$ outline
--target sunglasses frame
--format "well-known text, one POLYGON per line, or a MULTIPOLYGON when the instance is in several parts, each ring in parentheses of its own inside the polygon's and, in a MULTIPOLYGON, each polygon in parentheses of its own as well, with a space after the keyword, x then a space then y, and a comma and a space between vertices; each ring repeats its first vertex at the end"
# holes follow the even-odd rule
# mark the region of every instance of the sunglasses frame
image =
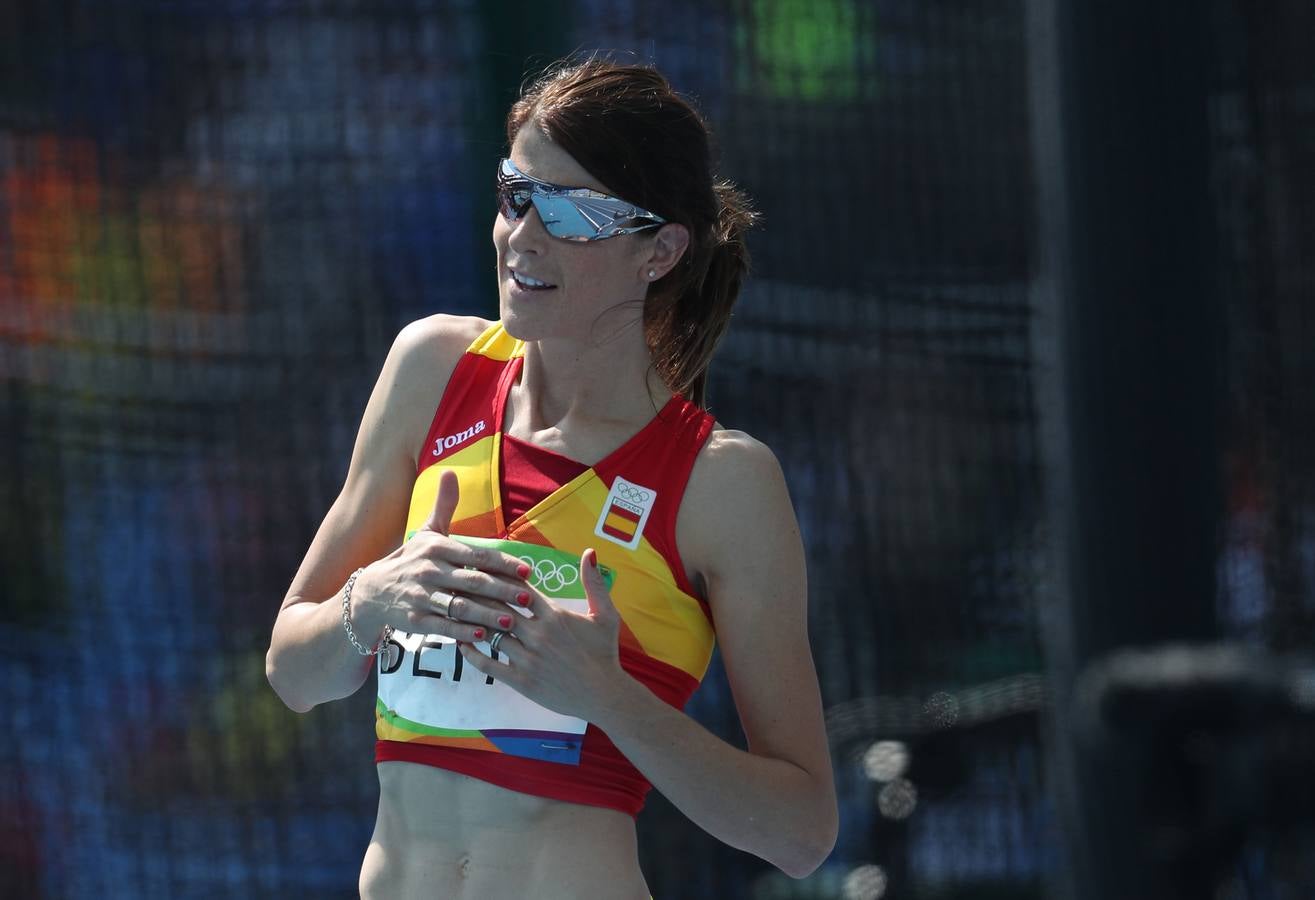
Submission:
POLYGON ((557 239, 580 242, 595 241, 646 230, 666 224, 664 218, 621 199, 586 188, 561 186, 536 179, 523 173, 508 159, 502 159, 499 164, 496 189, 500 214, 510 221, 520 220, 532 203, 549 234, 557 239), (586 223, 595 230, 590 234, 570 233, 554 233, 554 226, 561 230, 560 210, 553 207, 558 203, 566 203, 586 223), (511 202, 510 193, 529 189, 529 198, 518 206, 511 202), (648 221, 640 225, 623 225, 636 219, 648 221))

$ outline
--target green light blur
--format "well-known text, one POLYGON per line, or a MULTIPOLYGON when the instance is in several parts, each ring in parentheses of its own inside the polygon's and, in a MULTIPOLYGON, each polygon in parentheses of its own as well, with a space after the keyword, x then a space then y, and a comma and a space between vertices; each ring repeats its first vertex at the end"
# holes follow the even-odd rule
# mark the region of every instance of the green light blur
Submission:
POLYGON ((742 63, 736 74, 741 89, 783 100, 822 101, 846 101, 873 96, 877 90, 870 70, 861 77, 859 61, 870 61, 875 31, 871 15, 861 15, 852 0, 753 0, 751 19, 737 26, 736 38, 742 63))

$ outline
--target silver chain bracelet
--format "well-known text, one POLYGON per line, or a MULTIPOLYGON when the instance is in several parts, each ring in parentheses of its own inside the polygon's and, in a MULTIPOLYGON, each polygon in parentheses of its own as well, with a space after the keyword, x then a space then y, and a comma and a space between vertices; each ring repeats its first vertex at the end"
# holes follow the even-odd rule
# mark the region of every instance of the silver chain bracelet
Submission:
POLYGON ((357 578, 364 569, 360 567, 350 575, 343 589, 342 612, 343 626, 350 642, 360 655, 367 656, 375 656, 386 646, 394 631, 392 625, 386 625, 378 644, 372 649, 368 648, 360 642, 352 627, 350 620, 350 604, 352 591, 357 578))

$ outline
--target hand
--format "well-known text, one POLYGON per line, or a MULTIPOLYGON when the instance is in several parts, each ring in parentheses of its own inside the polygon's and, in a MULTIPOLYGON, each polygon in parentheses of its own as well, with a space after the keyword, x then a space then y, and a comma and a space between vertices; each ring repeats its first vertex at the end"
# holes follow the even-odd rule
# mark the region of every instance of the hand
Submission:
POLYGON ((509 607, 532 609, 539 597, 526 581, 531 571, 521 559, 487 548, 472 547, 448 536, 459 497, 458 477, 451 470, 441 473, 434 508, 427 523, 391 554, 365 568, 357 580, 352 599, 352 618, 363 635, 376 635, 387 625, 407 632, 444 635, 459 641, 485 641, 493 630, 508 630, 518 618, 509 607), (431 597, 436 591, 453 596, 444 615, 441 604, 431 597))
POLYGON ((630 679, 619 663, 619 636, 621 619, 597 566, 597 553, 591 547, 582 555, 580 567, 581 581, 585 588, 589 611, 587 615, 556 608, 546 600, 538 605, 533 619, 516 617, 514 634, 500 640, 498 651, 508 662, 498 662, 464 641, 457 644, 466 661, 483 673, 501 680, 518 692, 550 710, 596 722, 618 703, 621 691, 630 679))

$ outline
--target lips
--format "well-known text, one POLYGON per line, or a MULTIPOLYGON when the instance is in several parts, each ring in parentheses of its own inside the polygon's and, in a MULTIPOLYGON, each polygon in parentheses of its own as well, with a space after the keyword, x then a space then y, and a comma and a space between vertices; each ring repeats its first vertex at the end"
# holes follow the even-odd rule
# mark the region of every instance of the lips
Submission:
POLYGON ((514 284, 522 290, 529 291, 540 291, 553 289, 557 286, 544 281, 514 270, 509 270, 514 284))

